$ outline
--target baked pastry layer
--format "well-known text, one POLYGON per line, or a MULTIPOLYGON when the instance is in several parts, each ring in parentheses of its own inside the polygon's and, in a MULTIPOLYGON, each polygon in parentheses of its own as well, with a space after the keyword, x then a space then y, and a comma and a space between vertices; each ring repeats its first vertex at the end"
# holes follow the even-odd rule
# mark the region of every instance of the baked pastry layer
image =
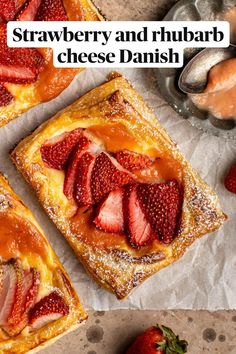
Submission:
POLYGON ((12 158, 17 167, 35 190, 40 201, 48 214, 67 240, 86 269, 98 283, 116 294, 119 299, 127 297, 132 290, 150 276, 180 258, 188 247, 196 239, 219 228, 226 218, 219 205, 218 199, 214 191, 205 183, 180 152, 165 130, 161 127, 152 111, 148 108, 143 100, 126 79, 118 74, 112 74, 107 82, 89 92, 41 126, 31 135, 22 141, 12 153, 12 158), (51 168, 46 165, 42 158, 41 149, 44 144, 66 132, 74 131, 78 128, 82 128, 100 148, 112 154, 122 150, 134 152, 148 156, 156 161, 155 173, 151 177, 149 172, 136 173, 136 177, 143 183, 176 180, 183 191, 183 202, 179 225, 172 242, 163 243, 156 239, 152 243, 139 247, 133 247, 123 234, 109 233, 99 230, 90 221, 93 211, 77 208, 75 201, 67 198, 63 192, 63 186, 65 178, 64 171, 51 168))
MULTIPOLYGON (((53 65, 52 50, 47 48, 37 49, 37 51, 41 54, 44 61, 39 73, 36 81, 32 83, 24 84, 0 81, 3 86, 0 85, 0 127, 6 124, 13 119, 17 117, 39 103, 45 102, 51 100, 59 95, 63 90, 67 88, 77 74, 84 69, 78 68, 55 68, 53 65), (6 102, 6 100, 11 102, 10 103, 1 105, 1 101, 6 102), (10 94, 12 97, 12 101, 9 96, 10 94)), ((68 20, 73 21, 99 21, 104 19, 91 0, 61 0, 67 16, 68 20)), ((7 64, 8 66, 12 60, 8 59, 7 64)), ((0 35, 1 33, 1 27, 5 24, 0 24, 0 35)), ((0 47, 0 56, 2 55, 0 47)), ((0 19, 1 17, 1 9, 0 11, 0 19)), ((42 0, 43 2, 47 0, 42 0)))
POLYGON ((23 353, 41 348, 54 341, 58 337, 69 331, 78 327, 87 317, 81 305, 78 297, 66 273, 45 237, 43 232, 30 211, 13 191, 4 177, 0 174, 0 299, 1 303, 0 316, 0 353, 23 353), (30 272, 34 273, 35 280, 31 288, 28 281, 30 272), (6 280, 9 275, 10 286, 6 286, 6 280), (30 287, 26 297, 23 296, 27 287, 30 287), (6 319, 6 311, 10 312, 6 319), (50 295, 51 301, 46 301, 50 295), (17 275, 15 284, 15 270, 17 275), (26 309, 27 302, 27 312, 22 308, 26 309))

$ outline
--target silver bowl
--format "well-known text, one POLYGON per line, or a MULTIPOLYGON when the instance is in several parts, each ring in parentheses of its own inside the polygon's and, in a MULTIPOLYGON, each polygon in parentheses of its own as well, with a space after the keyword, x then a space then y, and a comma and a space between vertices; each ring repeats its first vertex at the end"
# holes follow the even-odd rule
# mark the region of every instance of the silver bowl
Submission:
MULTIPOLYGON (((183 69, 170 69, 156 68, 155 72, 160 92, 164 99, 169 103, 171 107, 194 126, 206 132, 219 136, 236 140, 236 120, 219 120, 208 112, 200 110, 194 105, 189 97, 178 88, 178 81, 183 69)), ((236 0, 180 0, 172 7, 163 20, 166 21, 178 21, 217 20, 221 19, 224 12, 236 5, 236 0)), ((198 53, 203 49, 189 48, 184 51, 184 66, 198 53)))

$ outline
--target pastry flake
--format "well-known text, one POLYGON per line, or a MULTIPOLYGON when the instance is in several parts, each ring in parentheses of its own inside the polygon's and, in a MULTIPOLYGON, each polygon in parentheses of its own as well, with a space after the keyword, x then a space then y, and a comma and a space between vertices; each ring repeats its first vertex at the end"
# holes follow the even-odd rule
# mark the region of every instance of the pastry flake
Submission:
POLYGON ((77 295, 67 275, 40 228, 31 212, 14 193, 4 177, 0 174, 0 353, 23 353, 41 348, 53 341, 59 336, 78 327, 88 317, 81 306, 77 295))
POLYGON ((107 82, 89 92, 41 126, 31 135, 22 141, 12 153, 12 158, 17 167, 35 190, 40 201, 48 214, 67 240, 86 269, 100 285, 115 293, 119 300, 127 297, 134 288, 150 276, 180 258, 188 247, 196 239, 219 228, 226 218, 220 207, 216 194, 200 177, 183 156, 165 130, 161 127, 152 111, 147 107, 143 100, 126 79, 117 74, 112 74, 107 82))
POLYGON ((56 97, 71 83, 74 78, 82 69, 80 68, 55 68, 53 65, 52 49, 44 48, 10 48, 7 46, 6 33, 7 22, 12 20, 23 21, 31 21, 35 20, 40 21, 96 21, 105 20, 90 0, 10 0, 8 1, 4 0, 3 4, 0 9, 0 115, 0 127, 6 124, 10 121, 39 103, 46 102, 56 97))

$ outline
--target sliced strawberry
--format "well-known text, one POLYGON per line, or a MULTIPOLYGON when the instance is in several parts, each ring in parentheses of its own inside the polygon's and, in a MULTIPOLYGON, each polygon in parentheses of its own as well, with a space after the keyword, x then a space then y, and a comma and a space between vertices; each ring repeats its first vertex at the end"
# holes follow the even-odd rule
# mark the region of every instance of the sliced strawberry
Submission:
POLYGON ((89 139, 84 136, 79 139, 77 144, 69 160, 65 175, 64 188, 64 193, 67 197, 69 199, 73 199, 74 192, 74 188, 76 172, 77 170, 79 161, 83 153, 88 150, 92 143, 89 139))
POLYGON ((139 184, 137 187, 137 194, 140 206, 147 220, 148 221, 158 237, 159 240, 166 244, 171 243, 177 235, 177 228, 182 207, 182 194, 179 186, 177 181, 173 180, 166 183, 152 184, 139 184))
POLYGON ((26 2, 26 0, 1 0, 0 13, 0 22, 6 22, 14 20, 14 19, 16 15, 26 2))
POLYGON ((28 323, 28 313, 31 308, 35 303, 38 294, 39 282, 39 272, 35 269, 30 269, 30 271, 25 271, 23 272, 21 267, 21 273, 23 277, 22 280, 22 285, 20 289, 21 292, 16 294, 16 299, 17 307, 13 307, 13 309, 8 319, 8 324, 3 329, 11 336, 19 334, 25 327, 28 323))
POLYGON ((93 169, 95 162, 95 156, 89 152, 85 152, 81 157, 78 164, 76 174, 74 188, 74 197, 79 208, 80 207, 91 207, 93 204, 93 200, 91 190, 91 178, 93 169))
POLYGON ((57 320, 63 316, 67 315, 69 313, 69 309, 68 305, 64 302, 63 298, 55 291, 44 297, 37 303, 35 305, 30 312, 29 318, 30 326, 31 324, 31 329, 34 330, 38 329, 44 326, 53 321, 57 320))
POLYGON ((0 84, 0 107, 6 106, 10 104, 14 99, 14 98, 10 92, 5 88, 5 86, 0 84))
POLYGON ((17 10, 16 9, 15 0, 1 0, 0 9, 0 19, 1 19, 6 22, 13 20, 15 16, 17 10))
POLYGON ((15 4, 17 12, 20 10, 27 1, 28 0, 15 0, 15 4))
POLYGON ((40 21, 68 21, 68 19, 62 0, 44 0, 41 5, 38 12, 37 16, 37 20, 40 21))
POLYGON ((21 316, 22 310, 23 289, 23 283, 24 273, 21 265, 19 261, 20 260, 14 260, 12 261, 16 276, 17 282, 16 286, 15 297, 13 305, 10 316, 8 319, 8 323, 9 325, 13 325, 18 322, 21 316))
POLYGON ((24 273, 24 282, 23 297, 22 304, 23 304, 22 308, 22 312, 28 312, 30 309, 35 303, 38 293, 40 281, 40 274, 35 268, 31 268, 30 271, 24 273))
POLYGON ((138 185, 130 185, 125 188, 125 193, 123 201, 123 206, 125 222, 125 225, 128 232, 128 236, 131 244, 135 247, 136 246, 143 246, 148 244, 152 242, 154 234, 150 224, 147 219, 140 205, 138 198, 137 191, 138 185))
POLYGON ((17 18, 17 20, 22 21, 33 21, 35 18, 41 4, 42 0, 29 0, 31 1, 27 1, 25 5, 18 15, 17 18))
POLYGON ((30 68, 26 68, 17 66, 9 66, 0 64, 0 80, 7 82, 15 83, 20 84, 24 84, 33 83, 36 79, 37 77, 35 73, 30 68))
MULTIPOLYGON (((21 322, 22 318, 22 309, 23 289, 23 285, 24 273, 19 260, 13 259, 8 263, 10 271, 15 273, 14 276, 13 286, 10 293, 11 298, 7 295, 5 298, 4 308, 5 308, 4 312, 7 317, 3 318, 1 324, 5 332, 12 336, 17 334, 24 328, 25 324, 18 326, 21 322)), ((9 294, 9 289, 8 292, 9 294)))
POLYGON ((96 227, 106 232, 121 233, 124 231, 124 227, 123 206, 123 196, 124 192, 122 188, 118 189, 110 192, 105 201, 101 205, 98 210, 96 217, 94 220, 96 227))
POLYGON ((70 132, 67 132, 47 141, 46 143, 41 146, 40 150, 42 159, 47 166, 55 169, 62 170, 64 169, 68 159, 73 149, 74 149, 82 135, 82 129, 78 128, 70 132))
POLYGON ((115 156, 118 162, 126 169, 132 172, 132 171, 139 170, 147 168, 151 166, 153 161, 152 160, 149 156, 141 154, 127 150, 121 150, 116 153, 115 156))
POLYGON ((15 299, 15 297, 17 286, 17 277, 13 261, 10 261, 10 262, 2 264, 0 267, 0 326, 6 326, 8 322, 8 319, 11 313, 15 299))
POLYGON ((0 266, 0 316, 0 326, 11 336, 19 334, 28 323, 28 312, 35 302, 38 293, 39 281, 39 274, 34 268, 29 271, 24 271, 19 260, 17 259, 11 259, 9 262, 5 263, 0 266))
POLYGON ((35 269, 30 269, 30 271, 24 271, 23 290, 22 294, 21 309, 21 314, 18 318, 18 321, 16 321, 11 325, 13 326, 8 326, 7 330, 9 334, 14 335, 15 335, 21 332, 28 324, 28 314, 33 305, 35 304, 38 293, 40 280, 40 273, 35 269))
POLYGON ((96 158, 95 164, 92 172, 91 187, 93 199, 95 203, 100 202, 109 192, 133 181, 134 179, 130 172, 124 169, 115 159, 105 152, 101 152, 96 158))
POLYGON ((32 83, 36 80, 39 73, 42 67, 43 59, 41 55, 37 50, 29 48, 9 48, 4 54, 0 53, 0 80, 2 81, 20 84, 27 84, 32 83), (21 64, 24 63, 24 65, 21 64))
POLYGON ((42 56, 36 49, 28 48, 9 48, 7 45, 6 28, 6 24, 0 24, 0 81, 4 81, 8 82, 25 84, 34 82, 37 78, 37 76, 42 68, 44 61, 42 56))

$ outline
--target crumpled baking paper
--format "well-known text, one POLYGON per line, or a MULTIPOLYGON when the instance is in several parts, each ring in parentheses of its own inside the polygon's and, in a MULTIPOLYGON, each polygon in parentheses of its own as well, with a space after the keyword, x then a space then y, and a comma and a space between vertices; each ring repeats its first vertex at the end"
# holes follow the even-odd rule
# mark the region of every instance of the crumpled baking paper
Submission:
POLYGON ((86 309, 105 310, 126 308, 137 309, 206 309, 211 310, 236 308, 236 196, 226 190, 221 182, 228 168, 236 160, 236 146, 235 141, 217 137, 203 132, 191 126, 189 122, 177 115, 165 102, 159 95, 153 70, 145 69, 129 69, 119 70, 128 78, 150 106, 154 109, 159 120, 178 144, 183 153, 200 174, 217 192, 220 198, 223 209, 229 217, 229 221, 216 233, 206 236, 196 241, 179 261, 162 270, 147 280, 133 292, 127 300, 121 302, 116 299, 114 295, 100 288, 86 273, 73 252, 44 211, 37 200, 31 188, 16 170, 9 157, 9 151, 23 138, 29 134, 40 124, 83 94, 104 81, 111 69, 88 69, 78 75, 69 88, 53 101, 39 105, 6 126, 0 129, 0 170, 7 175, 11 184, 15 190, 34 213, 59 257, 69 274, 79 294, 81 300, 86 309))

